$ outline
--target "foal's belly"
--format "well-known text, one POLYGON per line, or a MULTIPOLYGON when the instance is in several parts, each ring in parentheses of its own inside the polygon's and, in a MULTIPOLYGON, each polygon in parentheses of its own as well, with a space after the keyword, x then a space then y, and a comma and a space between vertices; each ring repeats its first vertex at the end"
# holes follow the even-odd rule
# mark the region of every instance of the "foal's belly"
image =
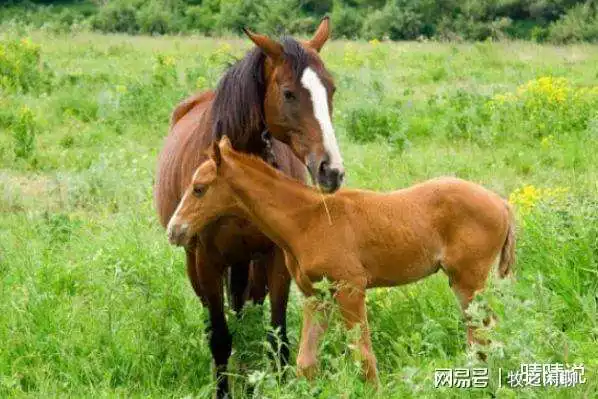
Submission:
POLYGON ((369 286, 374 287, 384 287, 408 284, 417 281, 437 272, 440 266, 438 259, 434 250, 420 247, 400 247, 379 251, 363 260, 363 266, 366 270, 369 277, 369 286))
POLYGON ((441 265, 438 263, 429 262, 424 264, 416 265, 411 264, 405 265, 403 264, 391 266, 385 269, 386 270, 382 273, 371 274, 370 281, 367 288, 382 287, 389 287, 403 285, 412 283, 427 277, 437 272, 441 265))

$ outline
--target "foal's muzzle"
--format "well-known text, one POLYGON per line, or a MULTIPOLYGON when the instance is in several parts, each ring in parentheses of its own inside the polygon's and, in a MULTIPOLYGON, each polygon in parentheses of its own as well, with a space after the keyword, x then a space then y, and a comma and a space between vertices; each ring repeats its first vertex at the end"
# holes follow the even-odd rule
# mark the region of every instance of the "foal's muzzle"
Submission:
POLYGON ((167 231, 169 241, 172 245, 183 246, 187 244, 189 240, 188 236, 189 226, 186 222, 182 224, 169 224, 167 231))

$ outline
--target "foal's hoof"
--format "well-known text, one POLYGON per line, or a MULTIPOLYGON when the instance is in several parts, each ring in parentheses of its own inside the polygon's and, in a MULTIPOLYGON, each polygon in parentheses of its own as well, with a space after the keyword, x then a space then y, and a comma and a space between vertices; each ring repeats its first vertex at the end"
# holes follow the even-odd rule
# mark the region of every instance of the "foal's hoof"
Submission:
POLYGON ((310 365, 308 366, 298 366, 297 369, 297 373, 298 377, 303 377, 310 381, 314 379, 317 373, 317 366, 315 365, 310 365))
POLYGON ((487 358, 487 354, 486 353, 481 351, 477 351, 476 354, 477 357, 480 361, 485 362, 486 362, 487 358))

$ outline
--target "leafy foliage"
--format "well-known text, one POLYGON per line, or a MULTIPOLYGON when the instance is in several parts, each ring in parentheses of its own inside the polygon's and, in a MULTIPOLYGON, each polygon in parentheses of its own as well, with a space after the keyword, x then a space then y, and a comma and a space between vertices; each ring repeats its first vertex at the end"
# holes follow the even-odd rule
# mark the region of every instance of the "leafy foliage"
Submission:
POLYGON ((15 20, 37 27, 45 26, 55 31, 63 31, 88 26, 103 32, 158 34, 186 32, 196 32, 206 35, 240 34, 242 27, 249 26, 271 34, 302 34, 311 33, 317 21, 326 14, 330 15, 334 24, 333 36, 340 38, 411 40, 421 38, 460 40, 483 40, 489 38, 499 39, 507 37, 540 41, 549 40, 555 42, 594 41, 598 39, 595 4, 591 1, 575 0, 448 0, 441 1, 425 0, 329 0, 323 1, 273 0, 150 0, 99 0, 94 2, 86 1, 41 1, 36 5, 26 2, 12 2, 19 6, 5 7, 2 20, 15 20))

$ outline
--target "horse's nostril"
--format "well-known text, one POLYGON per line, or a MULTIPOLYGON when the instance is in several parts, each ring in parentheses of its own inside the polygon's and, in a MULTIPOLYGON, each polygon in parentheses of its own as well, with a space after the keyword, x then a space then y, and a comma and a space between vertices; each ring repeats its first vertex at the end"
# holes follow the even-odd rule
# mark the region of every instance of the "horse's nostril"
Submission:
POLYGON ((338 176, 338 180, 341 184, 344 181, 345 173, 344 171, 340 171, 338 176))
POLYGON ((329 168, 329 163, 326 161, 322 161, 319 168, 319 173, 326 175, 330 169, 329 168))

